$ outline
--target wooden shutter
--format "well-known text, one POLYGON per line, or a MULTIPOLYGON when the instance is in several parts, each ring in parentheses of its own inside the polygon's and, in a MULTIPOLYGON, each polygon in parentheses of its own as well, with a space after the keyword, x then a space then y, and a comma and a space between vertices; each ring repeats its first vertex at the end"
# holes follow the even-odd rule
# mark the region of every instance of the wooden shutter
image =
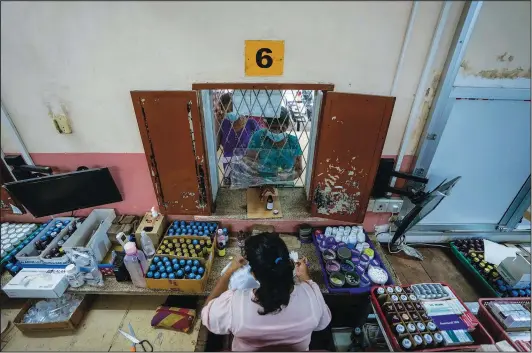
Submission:
POLYGON ((200 117, 195 91, 132 91, 131 94, 142 140, 160 211, 165 214, 182 214, 205 215, 211 214, 212 200, 209 184, 208 169, 206 165, 207 160, 204 146, 203 129, 200 117))
POLYGON ((311 211, 313 216, 355 223, 363 222, 386 136, 395 101, 394 97, 377 96, 331 92, 326 92, 324 110, 319 123, 311 187, 312 199, 311 211))

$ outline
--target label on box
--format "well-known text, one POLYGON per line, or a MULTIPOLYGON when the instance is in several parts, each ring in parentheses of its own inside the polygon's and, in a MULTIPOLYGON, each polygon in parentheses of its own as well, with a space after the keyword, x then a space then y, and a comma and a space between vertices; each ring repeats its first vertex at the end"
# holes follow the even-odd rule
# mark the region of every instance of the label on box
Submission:
POLYGON ((428 315, 432 317, 436 316, 445 315, 451 315, 455 314, 454 310, 453 309, 448 303, 448 301, 425 301, 422 303, 428 315))
POLYGON ((464 322, 459 316, 452 314, 454 315, 447 315, 431 316, 435 324, 442 330, 467 330, 468 326, 464 322))
POLYGON ((474 342, 471 335, 465 330, 448 330, 446 331, 441 331, 441 333, 444 339, 444 345, 456 345, 461 344, 472 343, 474 342))
POLYGON ((62 296, 68 286, 68 282, 66 278, 64 269, 28 269, 24 268, 3 287, 4 292, 11 298, 57 298, 62 296))

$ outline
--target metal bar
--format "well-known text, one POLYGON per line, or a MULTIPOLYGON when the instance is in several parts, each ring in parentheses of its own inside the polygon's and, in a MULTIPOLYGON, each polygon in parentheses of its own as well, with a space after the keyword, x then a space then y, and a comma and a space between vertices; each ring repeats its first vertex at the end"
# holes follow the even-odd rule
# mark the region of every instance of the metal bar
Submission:
POLYGON ((399 178, 417 182, 424 183, 424 184, 428 183, 428 179, 426 178, 415 176, 407 173, 395 171, 392 171, 391 175, 396 177, 399 178))
POLYGON ((27 165, 35 165, 23 141, 14 124, 6 110, 2 101, 1 106, 1 121, 7 126, 18 146, 21 154, 27 165))
POLYGON ((310 197, 311 182, 313 165, 315 152, 315 146, 317 138, 317 132, 321 110, 323 98, 323 91, 314 91, 314 97, 313 114, 311 124, 310 138, 309 143, 308 157, 306 169, 305 186, 307 197, 308 200, 310 197))
POLYGON ((459 224, 450 223, 448 224, 418 224, 410 228, 415 231, 437 231, 445 232, 476 231, 496 231, 498 224, 481 223, 459 224))
MULTIPOLYGON (((399 171, 400 169, 409 144, 411 132, 413 130, 418 117, 421 104, 425 94, 427 83, 432 72, 433 65, 446 24, 449 13, 453 2, 444 2, 443 6, 440 13, 438 24, 433 36, 428 56, 423 69, 414 98, 403 136, 398 157, 397 157, 395 170, 399 171)), ((397 178, 393 177, 390 186, 396 185, 397 178)))
POLYGON ((201 100, 201 106, 203 110, 205 129, 205 136, 207 149, 208 169, 209 167, 210 180, 213 202, 216 200, 217 194, 219 188, 218 171, 216 157, 217 148, 216 144, 217 136, 214 125, 214 119, 215 119, 212 108, 212 96, 210 90, 202 90, 200 94, 201 100))
POLYGON ((217 89, 229 89, 260 90, 317 90, 334 91, 334 84, 318 83, 319 84, 309 83, 246 83, 235 83, 192 83, 192 90, 217 89))
POLYGON ((423 141, 418 148, 415 169, 421 170, 420 176, 426 176, 433 158, 435 154, 437 146, 446 124, 449 114, 448 106, 451 100, 450 95, 463 58, 465 54, 466 48, 483 3, 482 1, 474 1, 465 3, 463 12, 457 27, 457 30, 453 39, 450 54, 445 63, 441 81, 440 82, 434 98, 433 104, 430 110, 420 141, 423 141), (438 136, 436 139, 427 139, 428 135, 438 136))
POLYGON ((530 89, 499 88, 477 87, 453 87, 450 94, 450 98, 468 98, 473 99, 508 100, 531 100, 531 93, 530 89))
POLYGON ((531 198, 531 179, 530 174, 527 179, 512 202, 499 223, 499 227, 503 227, 507 230, 511 230, 515 228, 522 218, 526 209, 530 206, 531 198))
MULTIPOLYGON (((461 239, 465 239, 473 237, 480 237, 497 242, 530 243, 530 231, 512 231, 508 232, 490 231, 485 232, 481 231, 447 232, 433 232, 423 231, 419 232, 410 230, 405 236, 405 242, 409 244, 433 244, 448 243, 455 240, 461 239)), ((382 233, 377 236, 377 241, 381 243, 389 243, 393 236, 393 232, 391 233, 382 233)))

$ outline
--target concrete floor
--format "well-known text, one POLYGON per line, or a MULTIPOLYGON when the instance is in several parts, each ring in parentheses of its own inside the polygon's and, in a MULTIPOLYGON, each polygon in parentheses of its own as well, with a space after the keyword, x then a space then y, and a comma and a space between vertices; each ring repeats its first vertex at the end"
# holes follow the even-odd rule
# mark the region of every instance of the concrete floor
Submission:
POLYGON ((75 332, 45 332, 28 335, 22 333, 12 322, 26 300, 11 299, 2 303, 2 319, 8 318, 11 322, 9 326, 1 337, 1 351, 130 351, 130 342, 118 332, 118 328, 128 333, 128 322, 132 325, 136 335, 140 339, 146 339, 150 341, 156 351, 195 351, 202 320, 196 319, 193 330, 188 333, 182 333, 169 330, 152 328, 150 323, 157 307, 163 303, 166 297, 156 296, 112 296, 97 296, 89 311, 75 332))

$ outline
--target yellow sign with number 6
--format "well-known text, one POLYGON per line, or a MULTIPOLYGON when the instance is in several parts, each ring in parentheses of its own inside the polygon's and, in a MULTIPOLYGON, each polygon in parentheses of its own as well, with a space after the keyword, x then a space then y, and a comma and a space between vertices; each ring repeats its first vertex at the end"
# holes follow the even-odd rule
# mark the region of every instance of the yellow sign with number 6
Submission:
POLYGON ((284 41, 268 40, 245 40, 245 76, 278 76, 283 75, 284 65, 284 41))

